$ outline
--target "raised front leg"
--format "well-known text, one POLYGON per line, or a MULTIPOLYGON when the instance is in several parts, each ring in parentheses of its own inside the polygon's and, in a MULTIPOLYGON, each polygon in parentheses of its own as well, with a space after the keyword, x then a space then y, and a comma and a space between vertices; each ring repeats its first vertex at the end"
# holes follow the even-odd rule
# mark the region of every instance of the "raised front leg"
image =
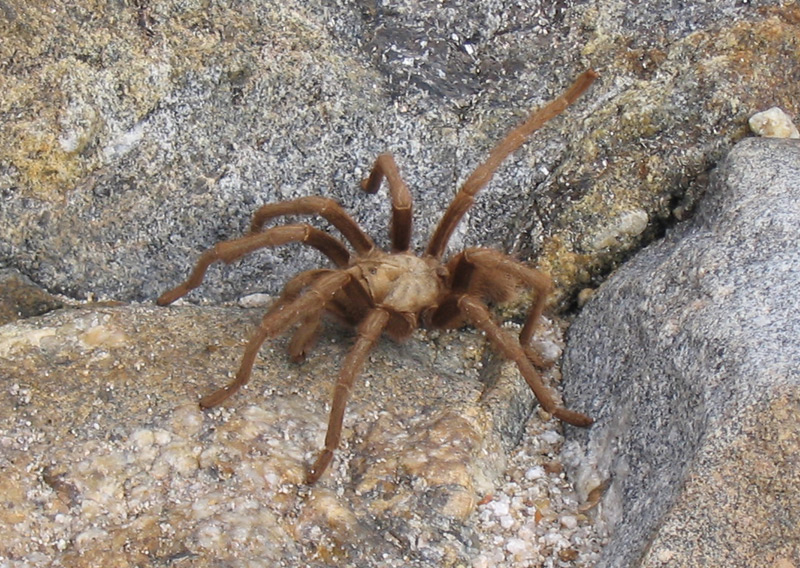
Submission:
POLYGON ((504 160, 524 143, 531 134, 543 126, 546 122, 559 115, 583 93, 599 75, 591 69, 581 74, 573 84, 561 95, 540 109, 532 113, 525 122, 513 130, 491 151, 489 156, 468 178, 464 183, 441 219, 425 253, 436 258, 441 258, 453 232, 465 213, 473 204, 475 195, 490 181, 497 169, 504 160))
POLYGON ((390 227, 390 237, 393 252, 402 252, 408 250, 410 242, 412 226, 412 198, 407 186, 400 175, 395 160, 391 154, 386 153, 378 156, 369 177, 362 181, 362 189, 371 194, 376 193, 383 179, 387 179, 392 205, 392 219, 390 227))

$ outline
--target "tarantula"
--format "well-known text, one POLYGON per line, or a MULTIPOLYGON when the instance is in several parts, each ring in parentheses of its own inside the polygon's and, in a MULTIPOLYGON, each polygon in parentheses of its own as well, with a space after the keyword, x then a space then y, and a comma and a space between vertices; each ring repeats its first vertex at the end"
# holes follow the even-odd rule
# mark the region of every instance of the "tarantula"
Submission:
POLYGON ((247 345, 236 378, 226 386, 200 399, 201 408, 210 408, 223 402, 248 382, 257 353, 264 341, 297 324, 287 351, 294 360, 302 360, 315 342, 324 312, 357 327, 357 339, 345 359, 335 385, 324 449, 307 472, 306 483, 314 484, 329 465, 340 442, 345 407, 357 377, 369 353, 384 331, 397 341, 406 338, 421 324, 439 328, 455 328, 468 323, 485 332, 491 344, 504 356, 514 361, 544 410, 567 423, 586 427, 593 422, 588 416, 559 406, 534 367, 542 362, 529 343, 552 286, 549 277, 494 249, 470 247, 443 263, 441 259, 454 229, 474 202, 474 196, 487 184, 502 161, 524 143, 527 137, 574 102, 598 76, 591 68, 580 75, 563 94, 540 109, 505 137, 461 187, 441 219, 423 255, 410 253, 412 198, 391 154, 378 155, 368 178, 362 181, 362 190, 374 194, 385 178, 388 184, 392 209, 390 228, 391 253, 381 250, 334 199, 314 196, 265 205, 255 212, 248 235, 219 243, 202 254, 188 280, 157 298, 157 305, 168 305, 201 284, 208 266, 219 259, 227 264, 264 247, 300 242, 320 250, 337 268, 307 270, 292 278, 267 313, 247 345), (517 295, 520 284, 532 287, 536 296, 518 338, 503 329, 493 318, 486 304, 507 301, 517 295), (318 215, 329 221, 356 250, 353 256, 341 241, 310 225, 298 223, 263 229, 268 220, 289 215, 318 215))

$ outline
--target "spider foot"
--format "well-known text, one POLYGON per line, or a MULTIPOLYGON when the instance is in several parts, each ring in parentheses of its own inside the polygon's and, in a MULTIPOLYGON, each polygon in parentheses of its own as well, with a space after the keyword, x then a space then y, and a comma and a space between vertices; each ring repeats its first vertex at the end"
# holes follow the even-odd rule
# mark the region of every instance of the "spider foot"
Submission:
POLYGON ((594 421, 592 418, 579 412, 569 410, 562 407, 559 407, 553 410, 552 415, 561 420, 572 425, 582 427, 589 427, 594 421))
POLYGON ((305 481, 307 485, 311 485, 318 481, 331 462, 334 454, 333 450, 324 449, 313 465, 308 469, 305 481))
POLYGON ((199 402, 199 406, 203 409, 208 409, 218 405, 227 399, 239 390, 239 385, 228 385, 202 398, 199 402))
POLYGON ((175 288, 164 293, 155 301, 158 306, 164 306, 168 305, 172 303, 186 294, 187 292, 182 285, 175 288))

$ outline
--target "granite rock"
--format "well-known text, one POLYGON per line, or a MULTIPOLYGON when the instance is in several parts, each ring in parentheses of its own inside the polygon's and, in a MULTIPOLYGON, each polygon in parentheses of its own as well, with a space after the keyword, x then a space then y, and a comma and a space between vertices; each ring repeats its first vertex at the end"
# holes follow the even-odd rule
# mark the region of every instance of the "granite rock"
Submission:
MULTIPOLYGON (((40 1, 4 0, 0 6, 1 60, 0 147, 0 265, 14 267, 48 290, 80 299, 149 300, 184 277, 199 253, 217 241, 240 235, 258 204, 319 193, 340 200, 380 243, 386 244, 387 198, 362 195, 357 186, 379 152, 393 151, 417 201, 417 246, 421 245, 457 187, 499 138, 530 109, 553 97, 587 66, 597 67, 603 77, 567 114, 550 124, 500 170, 452 241, 453 249, 474 244, 500 247, 537 262, 555 277, 561 306, 567 305, 578 289, 598 283, 609 271, 677 218, 687 215, 706 183, 706 172, 746 130, 747 116, 775 105, 797 117, 798 6, 776 0, 672 3, 664 0, 637 3, 611 0, 557 2, 485 0, 467 5, 411 0, 391 4, 347 1, 210 3, 162 1, 54 4, 40 1)), ((231 270, 211 269, 208 285, 191 296, 196 300, 219 301, 254 292, 276 293, 289 275, 321 262, 316 252, 289 246, 254 255, 231 270)))
MULTIPOLYGON (((243 232, 254 209, 266 202, 322 193, 340 201, 379 243, 386 245, 387 195, 366 196, 356 188, 379 152, 393 151, 417 201, 415 245, 421 245, 456 189, 506 129, 556 94, 587 66, 597 67, 603 76, 576 105, 541 131, 500 170, 452 239, 452 250, 470 245, 496 246, 540 265, 557 281, 556 302, 567 307, 579 289, 599 282, 634 251, 692 212, 714 163, 746 132, 747 116, 775 105, 798 117, 798 6, 777 0, 702 2, 596 0, 563 2, 482 0, 467 5, 411 0, 389 4, 362 2, 113 2, 0 0, 0 265, 28 278, 17 306, 59 293, 76 299, 151 300, 184 278, 202 249, 243 232)), ((408 499, 390 503, 402 528, 361 524, 377 514, 367 505, 335 507, 355 492, 342 484, 359 462, 347 447, 332 484, 316 491, 318 507, 297 499, 296 479, 317 443, 327 394, 323 386, 281 408, 255 403, 199 420, 191 406, 175 411, 235 368, 245 330, 258 316, 238 311, 172 311, 92 306, 7 325, 5 349, 17 368, 4 374, 3 392, 11 409, 3 440, 16 461, 6 461, 10 508, 25 557, 32 564, 56 550, 91 560, 128 546, 130 565, 145 556, 169 562, 201 562, 207 550, 227 551, 229 530, 244 544, 236 558, 278 558, 262 543, 284 543, 289 558, 338 563, 354 535, 364 537, 366 556, 403 549, 373 537, 399 533, 415 546, 415 562, 463 562, 472 529, 462 518, 501 469, 499 458, 442 468, 458 481, 440 492, 407 492, 408 499), (143 372, 167 351, 192 378, 178 393, 160 390, 176 371, 143 372), (254 439, 267 443, 291 434, 280 464, 262 465, 265 448, 243 449, 254 439), (421 509, 441 520, 434 529, 420 528, 421 509), (274 505, 264 513, 247 500, 247 491, 274 505), (210 496, 195 512, 186 499, 198 493, 210 496), (197 447, 210 461, 193 466, 197 447), (233 477, 236 488, 213 485, 233 477)), ((377 402, 353 411, 401 441, 371 440, 375 448, 425 446, 426 429, 465 432, 464 448, 513 447, 531 407, 530 394, 512 380, 491 411, 485 404, 446 415, 446 406, 427 412, 433 422, 415 425, 377 409, 406 387, 401 373, 377 402)), ((256 254, 230 269, 215 267, 189 301, 221 302, 254 293, 275 294, 290 275, 322 262, 316 252, 290 246, 256 254)), ((329 343, 322 348, 319 374, 329 375, 343 351, 329 343)), ((437 354, 461 369, 474 349, 467 343, 437 354)), ((526 558, 529 532, 514 535, 506 553, 526 558)), ((540 537, 552 553, 574 554, 559 534, 540 537)), ((297 381, 297 371, 269 358, 262 368, 297 381)), ((508 374, 507 366, 486 363, 486 384, 508 374)), ((306 387, 290 386, 283 396, 292 399, 306 387)), ((585 518, 566 513, 565 527, 585 518)), ((478 390, 446 395, 468 400, 478 390)))
POLYGON ((800 315, 796 294, 800 281, 800 207, 800 145, 799 141, 752 138, 738 143, 713 174, 713 181, 692 219, 671 229, 664 240, 645 248, 602 285, 570 328, 564 363, 565 397, 569 403, 586 409, 598 420, 589 432, 574 431, 572 467, 582 492, 604 492, 597 515, 613 534, 597 566, 799 566, 800 560, 800 380, 798 342, 800 315))
POLYGON ((789 117, 783 110, 778 107, 774 107, 757 113, 750 117, 748 122, 751 129, 755 134, 765 137, 784 138, 800 138, 800 133, 789 117))
MULTIPOLYGON (((561 425, 543 415, 526 424, 533 403, 530 391, 513 366, 494 361, 480 334, 466 332, 417 334, 402 345, 382 340, 358 381, 346 414, 343 442, 328 473, 311 489, 303 484, 306 469, 322 447, 333 381, 353 334, 332 324, 306 362, 299 365, 289 363, 284 338, 263 347, 250 384, 222 407, 203 413, 196 399, 230 380, 250 331, 257 324, 263 309, 180 306, 159 308, 148 306, 92 306, 62 309, 0 327, 0 405, 4 410, 0 418, 0 564, 12 568, 32 566, 312 566, 465 566, 475 558, 492 558, 501 567, 506 554, 545 560, 569 553, 573 566, 590 566, 600 543, 560 467, 561 425), (525 432, 526 459, 508 483, 503 482, 507 454, 525 432), (522 474, 534 466, 542 472, 526 481, 522 474), (520 534, 534 537, 520 548, 520 534), (509 539, 509 551, 493 548, 509 539)), ((539 337, 550 353, 560 354, 557 329, 539 337)))

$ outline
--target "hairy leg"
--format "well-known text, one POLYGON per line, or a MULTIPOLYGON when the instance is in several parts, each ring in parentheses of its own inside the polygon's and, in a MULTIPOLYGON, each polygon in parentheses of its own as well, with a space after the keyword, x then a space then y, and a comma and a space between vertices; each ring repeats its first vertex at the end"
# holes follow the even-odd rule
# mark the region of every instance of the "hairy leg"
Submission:
POLYGON ((481 248, 472 248, 464 251, 451 260, 452 288, 453 292, 463 292, 479 297, 487 298, 491 301, 502 302, 512 298, 516 291, 517 284, 521 283, 533 289, 534 299, 519 336, 519 340, 531 360, 538 366, 547 366, 536 351, 530 345, 531 339, 545 307, 546 300, 552 289, 552 282, 546 274, 528 267, 509 256, 493 249, 481 248))
POLYGON ((390 237, 393 252, 403 252, 409 249, 412 225, 412 198, 407 186, 400 175, 395 160, 391 154, 386 153, 378 156, 369 177, 362 181, 362 189, 368 193, 373 194, 378 190, 383 179, 386 178, 389 188, 392 205, 392 219, 390 227, 390 237))
POLYGON ((323 311, 321 310, 305 317, 300 324, 292 336, 289 344, 288 351, 292 361, 297 362, 303 361, 316 343, 321 328, 323 311))
POLYGON ((358 327, 358 333, 355 345, 351 349, 344 361, 334 389, 333 399, 325 441, 325 447, 307 473, 306 484, 313 484, 318 480, 327 468, 332 460, 334 452, 338 447, 341 440, 344 412, 356 378, 362 368, 368 354, 379 338, 389 319, 389 313, 379 308, 370 311, 358 327))
MULTIPOLYGON (((321 323, 321 318, 325 307, 321 306, 318 310, 313 311, 306 315, 293 335, 288 348, 289 355, 294 362, 303 361, 315 342, 321 323)), ((280 310, 300 296, 303 291, 321 277, 335 271, 328 269, 313 269, 299 274, 294 277, 285 285, 280 297, 271 306, 265 317, 270 317, 274 313, 280 310)))
POLYGON ((351 279, 351 275, 345 271, 334 271, 329 274, 324 275, 314 282, 306 292, 290 302, 283 304, 277 309, 269 310, 262 320, 260 325, 247 344, 240 366, 233 381, 228 385, 201 399, 200 404, 201 408, 209 408, 218 405, 239 390, 249 380, 255 359, 261 346, 266 339, 274 337, 295 323, 301 320, 310 313, 321 310, 337 291, 341 289, 351 279))
POLYGON ((548 387, 544 385, 539 374, 534 367, 516 337, 502 329, 493 319, 489 310, 485 304, 477 298, 468 294, 464 294, 458 299, 457 304, 461 311, 469 322, 477 328, 485 332, 487 337, 493 345, 502 355, 516 363, 522 375, 532 390, 544 410, 563 421, 578 426, 585 427, 591 425, 593 420, 584 414, 566 409, 555 401, 548 387))
POLYGON ((457 225, 474 202, 474 197, 490 180, 501 163, 512 153, 522 145, 531 134, 543 126, 546 122, 559 115, 583 93, 598 76, 596 72, 590 69, 581 74, 573 84, 563 94, 540 109, 532 113, 524 123, 510 132, 490 153, 489 157, 472 173, 462 186, 440 221, 425 253, 440 259, 457 225))
POLYGON ((290 215, 302 215, 317 214, 329 221, 352 245, 359 255, 365 254, 375 247, 374 242, 358 225, 337 202, 329 198, 317 196, 308 196, 289 201, 264 205, 256 211, 251 222, 250 233, 257 233, 261 231, 265 223, 276 217, 290 215))
POLYGON ((204 252, 199 259, 188 279, 173 289, 166 292, 157 299, 156 303, 162 306, 170 304, 201 284, 208 268, 214 262, 220 260, 228 264, 258 249, 293 242, 302 242, 318 249, 341 267, 347 266, 350 255, 341 242, 320 230, 306 224, 295 224, 272 228, 260 233, 250 234, 239 238, 221 242, 204 252))

